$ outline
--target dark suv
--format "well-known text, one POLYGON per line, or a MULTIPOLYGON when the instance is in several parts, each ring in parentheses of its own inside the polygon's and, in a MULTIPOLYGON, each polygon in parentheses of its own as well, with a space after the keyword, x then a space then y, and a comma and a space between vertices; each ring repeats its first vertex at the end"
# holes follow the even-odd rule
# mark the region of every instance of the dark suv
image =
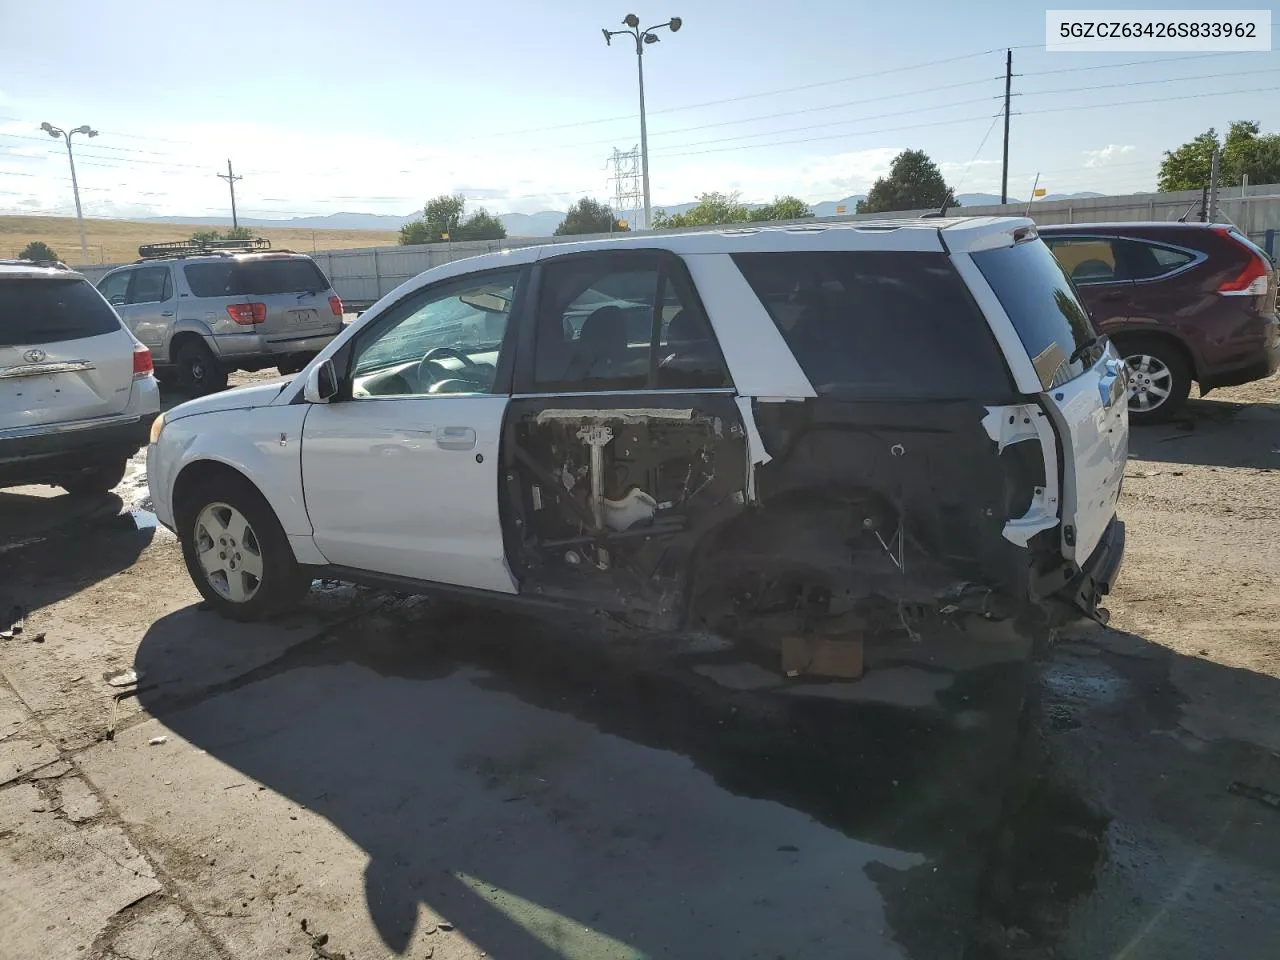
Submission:
POLYGON ((1209 390, 1265 378, 1275 372, 1280 361, 1280 322, 1276 314, 1276 270, 1267 254, 1232 226, 1200 223, 1149 222, 1043 226, 1039 233, 1077 285, 1099 331, 1110 336, 1129 367, 1129 412, 1134 423, 1156 422, 1170 418, 1187 398, 1192 379, 1198 383, 1202 397, 1209 390))

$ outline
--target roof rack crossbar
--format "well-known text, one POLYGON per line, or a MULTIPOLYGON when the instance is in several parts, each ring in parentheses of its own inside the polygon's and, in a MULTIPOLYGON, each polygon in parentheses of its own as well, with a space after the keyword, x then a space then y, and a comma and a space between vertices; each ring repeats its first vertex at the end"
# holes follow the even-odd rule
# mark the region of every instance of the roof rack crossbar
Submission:
POLYGON ((271 242, 263 237, 245 240, 233 239, 183 240, 139 245, 138 250, 140 258, 146 259, 210 253, 255 252, 270 250, 271 242))

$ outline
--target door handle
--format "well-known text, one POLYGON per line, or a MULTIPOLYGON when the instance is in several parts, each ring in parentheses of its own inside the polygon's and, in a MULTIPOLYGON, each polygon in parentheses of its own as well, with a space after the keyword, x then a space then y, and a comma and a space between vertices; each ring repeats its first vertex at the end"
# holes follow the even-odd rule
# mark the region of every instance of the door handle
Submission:
POLYGON ((174 311, 163 311, 161 314, 162 317, 170 318, 174 316, 174 311))
POLYGON ((446 450, 471 450, 476 446, 477 438, 476 431, 471 427, 451 426, 440 429, 437 434, 437 444, 439 448, 446 450))

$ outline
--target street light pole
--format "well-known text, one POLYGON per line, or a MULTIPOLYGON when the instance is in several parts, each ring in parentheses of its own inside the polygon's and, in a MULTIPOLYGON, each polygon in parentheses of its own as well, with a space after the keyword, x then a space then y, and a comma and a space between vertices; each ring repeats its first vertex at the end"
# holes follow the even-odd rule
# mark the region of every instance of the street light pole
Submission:
POLYGON ((98 132, 86 124, 68 131, 63 130, 45 121, 40 128, 54 139, 63 138, 66 144, 69 160, 76 210, 81 252, 81 263, 87 263, 88 259, 86 239, 81 204, 78 191, 78 185, 71 142, 71 136, 78 133, 84 134, 91 138, 97 136, 98 132))
POLYGON ((641 156, 644 214, 644 229, 651 229, 651 210, 649 168, 647 146, 647 127, 644 97, 643 54, 645 45, 658 42, 660 38, 654 31, 664 28, 676 32, 682 27, 682 18, 672 17, 669 21, 640 30, 638 17, 634 14, 628 14, 622 22, 627 29, 611 31, 607 29, 601 29, 607 44, 611 44, 612 36, 627 34, 634 38, 636 48, 638 72, 641 140, 641 156))

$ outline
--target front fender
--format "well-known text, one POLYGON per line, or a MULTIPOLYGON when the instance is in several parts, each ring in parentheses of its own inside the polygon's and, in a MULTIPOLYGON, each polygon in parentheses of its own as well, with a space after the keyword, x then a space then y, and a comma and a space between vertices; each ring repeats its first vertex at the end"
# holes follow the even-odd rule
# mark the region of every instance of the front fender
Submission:
POLYGON ((310 408, 304 405, 258 407, 248 411, 234 410, 188 416, 165 424, 157 443, 148 451, 149 485, 155 511, 161 522, 174 526, 173 493, 175 483, 184 469, 200 462, 216 462, 237 470, 254 484, 271 505, 287 536, 309 538, 313 531, 305 508, 301 474, 301 446, 303 422, 310 408))

